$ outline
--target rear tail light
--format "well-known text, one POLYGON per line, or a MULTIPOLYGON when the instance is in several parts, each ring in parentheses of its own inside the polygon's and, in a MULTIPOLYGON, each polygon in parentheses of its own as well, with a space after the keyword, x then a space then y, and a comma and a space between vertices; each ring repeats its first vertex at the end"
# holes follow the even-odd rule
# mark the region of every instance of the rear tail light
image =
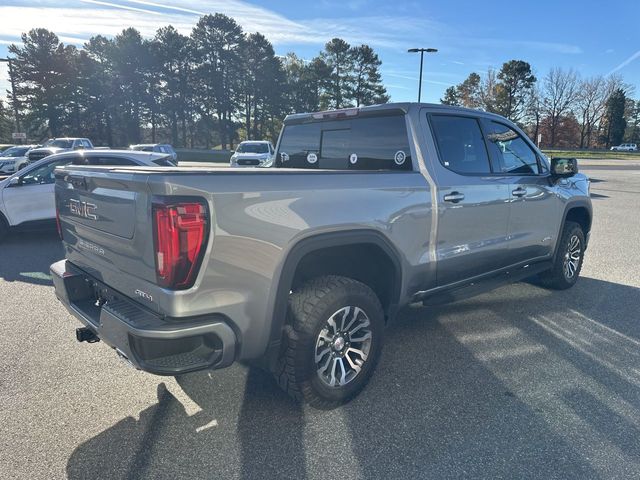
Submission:
POLYGON ((165 204, 159 203, 153 205, 153 216, 155 237, 156 271, 158 284, 163 287, 174 289, 183 289, 190 288, 194 283, 203 255, 208 233, 208 220, 207 210, 204 204, 197 202, 183 202, 172 204, 165 204))

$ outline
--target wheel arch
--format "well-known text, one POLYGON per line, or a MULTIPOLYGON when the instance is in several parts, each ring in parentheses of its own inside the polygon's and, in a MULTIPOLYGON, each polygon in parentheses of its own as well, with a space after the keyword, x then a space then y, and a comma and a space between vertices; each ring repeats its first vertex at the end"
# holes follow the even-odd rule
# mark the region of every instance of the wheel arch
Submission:
POLYGON ((557 238, 554 255, 554 261, 560 246, 560 239, 565 225, 567 221, 573 221, 581 225, 586 238, 588 238, 588 234, 590 231, 592 223, 592 207, 589 201, 585 199, 580 199, 568 203, 564 211, 557 238))
MULTIPOLYGON (((401 295, 402 281, 402 265, 400 257, 396 249, 384 235, 376 230, 362 229, 317 234, 300 240, 289 250, 277 281, 276 294, 271 318, 270 347, 279 343, 286 320, 289 292, 294 288, 297 282, 304 281, 305 275, 301 274, 300 267, 308 267, 311 263, 315 264, 313 272, 319 275, 334 274, 355 277, 344 273, 346 266, 353 265, 354 260, 345 263, 345 268, 335 270, 335 261, 318 266, 323 260, 327 260, 341 254, 352 253, 359 249, 366 253, 373 251, 379 256, 375 260, 384 259, 388 263, 384 268, 390 269, 388 298, 381 298, 386 317, 391 318, 395 315, 401 295)), ((376 292, 376 286, 368 285, 380 296, 379 287, 376 292)))

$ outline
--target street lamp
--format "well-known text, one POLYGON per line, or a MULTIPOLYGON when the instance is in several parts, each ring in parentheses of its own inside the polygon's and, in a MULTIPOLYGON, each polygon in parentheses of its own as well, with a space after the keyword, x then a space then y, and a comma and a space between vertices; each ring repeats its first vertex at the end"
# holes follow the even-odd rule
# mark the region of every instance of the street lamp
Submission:
POLYGON ((420 53, 420 66, 419 83, 418 98, 418 102, 420 102, 421 98, 422 75, 423 67, 423 56, 425 52, 430 53, 434 53, 438 51, 437 49, 433 48, 412 48, 408 50, 408 53, 420 53))
POLYGON ((11 83, 12 95, 12 100, 14 111, 15 120, 16 132, 20 132, 19 112, 17 100, 16 98, 15 83, 12 67, 11 58, 0 58, 0 62, 4 62, 8 63, 10 83, 11 83))

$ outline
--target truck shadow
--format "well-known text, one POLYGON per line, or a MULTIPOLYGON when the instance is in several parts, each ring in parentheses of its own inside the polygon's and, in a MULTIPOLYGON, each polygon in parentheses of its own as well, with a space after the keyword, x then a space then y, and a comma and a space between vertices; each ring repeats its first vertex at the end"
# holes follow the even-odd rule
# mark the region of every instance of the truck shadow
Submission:
POLYGON ((53 285, 49 272, 49 266, 56 261, 64 258, 64 249, 55 229, 32 232, 11 232, 0 244, 0 278, 10 282, 22 282, 40 285, 53 285))
POLYGON ((593 461, 601 455, 617 455, 616 464, 624 473, 625 463, 637 460, 637 417, 640 413, 640 328, 636 306, 640 304, 640 289, 583 277, 570 292, 550 292, 522 282, 460 303, 436 307, 408 307, 388 329, 385 350, 372 382, 357 399, 340 409, 326 413, 298 405, 281 392, 266 371, 238 366, 215 372, 202 372, 177 378, 178 386, 193 404, 189 407, 161 383, 158 388, 158 402, 141 412, 138 420, 129 416, 79 446, 67 460, 68 478, 453 478, 602 478, 593 461))

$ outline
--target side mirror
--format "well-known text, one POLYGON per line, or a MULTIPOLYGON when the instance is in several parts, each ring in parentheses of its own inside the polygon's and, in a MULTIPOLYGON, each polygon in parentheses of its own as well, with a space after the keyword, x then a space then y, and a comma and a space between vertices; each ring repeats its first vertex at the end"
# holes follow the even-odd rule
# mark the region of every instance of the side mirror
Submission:
POLYGON ((230 153, 234 154, 235 152, 235 150, 230 150, 230 153))
POLYGON ((21 184, 21 180, 20 177, 12 177, 9 181, 9 186, 17 186, 21 184))
POLYGON ((576 158, 568 158, 552 157, 551 160, 551 175, 558 177, 569 177, 574 175, 578 173, 578 163, 576 158))

